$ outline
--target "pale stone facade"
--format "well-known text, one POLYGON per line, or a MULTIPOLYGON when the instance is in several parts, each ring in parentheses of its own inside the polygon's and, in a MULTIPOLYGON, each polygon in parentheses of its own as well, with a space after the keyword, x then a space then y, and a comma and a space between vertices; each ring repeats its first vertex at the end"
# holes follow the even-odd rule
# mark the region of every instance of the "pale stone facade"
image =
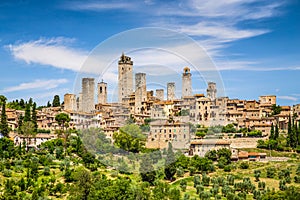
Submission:
POLYGON ((212 82, 208 82, 207 95, 207 97, 211 99, 211 100, 215 100, 216 98, 217 89, 216 88, 216 83, 212 82))
POLYGON ((185 67, 183 71, 182 78, 182 98, 192 96, 192 82, 191 78, 192 74, 190 73, 190 69, 191 68, 185 67))
POLYGON ((77 110, 77 106, 76 95, 74 94, 65 94, 64 97, 64 110, 75 111, 77 110))
POLYGON ((205 139, 201 140, 193 140, 191 143, 190 155, 197 155, 201 157, 204 157, 207 152, 211 150, 216 150, 216 151, 223 148, 230 149, 230 142, 226 140, 212 139, 205 139))
POLYGON ((135 113, 137 114, 144 113, 145 108, 143 106, 143 102, 146 102, 147 100, 146 80, 146 74, 144 73, 139 73, 135 74, 135 86, 136 84, 135 91, 135 113))
POLYGON ((82 81, 82 110, 78 110, 84 112, 90 112, 94 110, 95 110, 94 95, 95 86, 94 82, 94 78, 83 78, 82 81))
POLYGON ((99 103, 102 104, 106 104, 107 102, 107 83, 103 82, 102 80, 101 82, 97 84, 97 93, 98 105, 99 103))
POLYGON ((166 120, 157 120, 155 121, 150 123, 150 132, 147 139, 146 146, 146 147, 151 148, 156 148, 163 149, 168 147, 168 146, 169 141, 172 145, 174 149, 188 149, 190 145, 191 136, 188 123, 174 122, 169 122, 166 120))
POLYGON ((156 89, 156 96, 159 100, 163 101, 164 99, 164 89, 156 89))
POLYGON ((122 103, 123 98, 127 97, 132 94, 133 90, 133 61, 131 61, 131 58, 122 54, 118 63, 118 93, 119 103, 122 103))
POLYGON ((167 83, 167 100, 174 100, 176 98, 175 95, 175 83, 173 82, 169 82, 171 83, 167 83))

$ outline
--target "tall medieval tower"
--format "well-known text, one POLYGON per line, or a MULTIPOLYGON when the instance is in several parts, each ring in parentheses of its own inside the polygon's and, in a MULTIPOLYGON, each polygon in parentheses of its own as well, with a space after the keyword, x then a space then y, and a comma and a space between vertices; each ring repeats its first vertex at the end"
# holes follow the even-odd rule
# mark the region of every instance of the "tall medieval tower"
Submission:
POLYGON ((77 111, 77 107, 76 96, 75 94, 68 94, 68 93, 64 95, 64 110, 73 111, 77 111))
POLYGON ((90 112, 94 110, 95 109, 94 98, 94 88, 95 90, 94 78, 83 78, 82 81, 82 111, 85 112, 90 112))
POLYGON ((103 82, 103 79, 101 82, 97 84, 97 94, 98 104, 106 104, 107 102, 107 83, 103 82))
POLYGON ((146 81, 146 74, 144 73, 138 73, 136 74, 135 75, 135 86, 136 84, 135 91, 135 113, 142 113, 143 111, 142 106, 142 102, 145 102, 147 99, 146 81))
POLYGON ((208 82, 207 95, 207 97, 211 99, 213 102, 216 98, 216 95, 217 91, 216 87, 216 83, 212 82, 208 82))
POLYGON ((122 99, 125 97, 129 96, 133 91, 133 62, 130 57, 124 55, 124 53, 123 53, 118 63, 118 97, 119 103, 122 103, 122 99))
POLYGON ((183 71, 182 78, 182 97, 192 96, 191 78, 190 68, 186 67, 185 67, 183 71))
POLYGON ((175 98, 175 83, 173 82, 169 82, 171 83, 167 83, 167 100, 174 100, 175 98))

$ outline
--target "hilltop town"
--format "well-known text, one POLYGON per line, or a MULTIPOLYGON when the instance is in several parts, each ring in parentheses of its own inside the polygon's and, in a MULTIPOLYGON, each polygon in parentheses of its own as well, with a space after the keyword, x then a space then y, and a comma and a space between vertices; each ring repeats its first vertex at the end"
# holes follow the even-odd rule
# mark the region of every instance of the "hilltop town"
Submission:
POLYGON ((192 88, 192 74, 190 68, 184 66, 182 74, 182 91, 180 99, 175 95, 176 87, 174 82, 167 83, 166 99, 164 89, 158 87, 155 91, 147 91, 146 73, 133 73, 133 62, 131 58, 122 54, 118 62, 118 102, 107 102, 108 84, 103 81, 95 84, 95 79, 87 77, 82 79, 82 88, 79 94, 65 94, 61 105, 58 94, 54 96, 53 102, 43 107, 38 107, 31 98, 26 103, 23 99, 6 103, 6 97, 1 94, 0 151, 0 198, 5 199, 38 199, 38 197, 50 197, 54 199, 117 199, 212 199, 268 199, 299 196, 300 171, 299 158, 299 146, 300 132, 299 125, 300 105, 288 106, 278 106, 274 95, 260 96, 258 100, 241 100, 218 96, 216 82, 207 82, 206 94, 194 94, 192 88), (97 94, 97 102, 93 102, 97 94))
MULTIPOLYGON (((158 88, 154 91, 147 91, 146 73, 133 73, 133 62, 131 58, 122 54, 118 62, 118 102, 107 102, 107 83, 102 81, 96 84, 94 78, 82 78, 82 90, 78 95, 69 93, 64 95, 64 103, 58 107, 46 107, 37 111, 37 125, 40 130, 47 130, 54 133, 59 127, 54 117, 59 113, 67 113, 70 117, 69 127, 75 129, 82 129, 94 127, 102 129, 108 138, 112 139, 114 132, 118 131, 120 127, 124 126, 130 120, 139 125, 145 125, 143 131, 147 135, 146 148, 162 149, 167 147, 168 143, 172 143, 173 148, 190 151, 194 151, 201 146, 204 146, 200 140, 205 134, 207 139, 214 139, 208 149, 216 146, 216 142, 221 147, 229 147, 230 144, 232 148, 256 147, 258 138, 244 140, 239 137, 247 135, 246 132, 256 131, 261 138, 268 138, 271 131, 272 126, 278 126, 280 132, 287 132, 289 117, 292 116, 297 119, 300 114, 300 105, 288 106, 277 106, 275 95, 268 95, 260 96, 258 100, 249 100, 231 99, 228 97, 219 97, 217 94, 217 85, 213 82, 207 82, 208 87, 205 94, 194 94, 192 88, 192 74, 189 67, 184 67, 182 73, 182 92, 180 98, 176 98, 175 91, 175 82, 171 82, 167 83, 167 97, 164 96, 165 92, 163 88, 158 88), (221 134, 216 139, 215 135, 210 137, 207 131, 200 138, 196 133, 206 128, 222 127, 230 125, 235 130, 244 130, 239 133, 225 135, 221 134), (98 102, 94 102, 96 92, 98 102), (135 81, 135 87, 132 85, 135 81), (232 140, 233 137, 238 139, 232 140)), ((16 132, 18 125, 18 120, 20 115, 24 115, 24 111, 6 108, 8 123, 12 131, 12 138, 20 137, 16 132)), ((38 134, 40 136, 39 145, 42 141, 42 137, 46 140, 56 137, 52 134, 38 134)), ((199 154, 204 155, 207 150, 199 154)))

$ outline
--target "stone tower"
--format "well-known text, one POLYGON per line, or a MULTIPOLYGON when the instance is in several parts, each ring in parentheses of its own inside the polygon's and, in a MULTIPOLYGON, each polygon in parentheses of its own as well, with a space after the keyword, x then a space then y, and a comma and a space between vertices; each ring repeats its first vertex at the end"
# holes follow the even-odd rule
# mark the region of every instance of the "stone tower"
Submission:
POLYGON ((174 100, 175 98, 175 83, 173 82, 169 82, 171 83, 167 83, 167 100, 174 100))
POLYGON ((135 74, 135 113, 142 113, 143 111, 142 106, 142 102, 146 101, 147 99, 146 81, 146 74, 144 73, 139 73, 135 74))
POLYGON ((106 104, 107 102, 107 83, 103 82, 103 79, 101 82, 97 84, 97 96, 98 102, 96 103, 101 104, 106 104))
POLYGON ((130 57, 124 55, 124 53, 123 53, 118 62, 118 97, 119 103, 122 103, 122 99, 125 97, 129 96, 133 91, 133 62, 130 57))
POLYGON ((182 97, 192 96, 192 90, 191 81, 191 77, 190 68, 186 67, 183 69, 182 80, 182 97))
POLYGON ((164 89, 156 89, 156 97, 159 99, 163 101, 164 99, 164 89))
POLYGON ((82 92, 80 92, 77 99, 77 109, 78 111, 82 111, 82 92))
POLYGON ((95 90, 94 78, 83 78, 82 81, 82 111, 85 112, 90 112, 94 110, 95 109, 94 100, 94 88, 95 90))
POLYGON ((212 82, 208 82, 207 95, 207 97, 211 99, 212 101, 216 99, 216 95, 217 91, 216 87, 216 83, 212 82))
POLYGON ((73 111, 77 111, 77 107, 76 96, 75 94, 65 94, 64 97, 64 110, 73 111))

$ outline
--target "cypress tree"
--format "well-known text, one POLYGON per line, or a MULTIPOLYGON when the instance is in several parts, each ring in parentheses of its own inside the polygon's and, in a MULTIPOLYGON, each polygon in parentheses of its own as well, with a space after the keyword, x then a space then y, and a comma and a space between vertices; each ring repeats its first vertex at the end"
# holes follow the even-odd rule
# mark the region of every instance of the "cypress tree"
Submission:
POLYGON ((288 129, 287 142, 287 146, 291 147, 289 146, 291 146, 292 134, 292 129, 291 116, 289 116, 288 123, 288 129))
POLYGON ((4 98, 1 99, 2 103, 1 119, 0 126, 0 131, 4 137, 8 137, 9 131, 8 123, 7 122, 6 107, 6 99, 3 95, 4 98))
POLYGON ((272 122, 270 133, 269 139, 273 139, 271 140, 275 139, 274 130, 274 126, 272 122))
POLYGON ((175 156, 172 148, 172 144, 170 143, 169 142, 168 147, 165 163, 165 178, 168 180, 172 180, 174 175, 175 175, 176 171, 175 161, 175 156))
POLYGON ((23 134, 21 128, 23 124, 23 120, 24 118, 21 114, 18 119, 18 132, 19 134, 23 134))
POLYGON ((60 100, 59 95, 55 95, 53 100, 52 105, 54 107, 59 107, 60 105, 60 100))
POLYGON ((31 107, 29 103, 27 103, 25 109, 25 114, 23 122, 24 120, 24 122, 31 121, 31 107))
POLYGON ((32 115, 31 118, 34 125, 34 132, 37 133, 38 126, 37 123, 37 116, 36 107, 36 103, 33 103, 32 111, 32 115))
POLYGON ((279 129, 278 124, 276 124, 275 129, 274 139, 277 140, 279 137, 279 129))

